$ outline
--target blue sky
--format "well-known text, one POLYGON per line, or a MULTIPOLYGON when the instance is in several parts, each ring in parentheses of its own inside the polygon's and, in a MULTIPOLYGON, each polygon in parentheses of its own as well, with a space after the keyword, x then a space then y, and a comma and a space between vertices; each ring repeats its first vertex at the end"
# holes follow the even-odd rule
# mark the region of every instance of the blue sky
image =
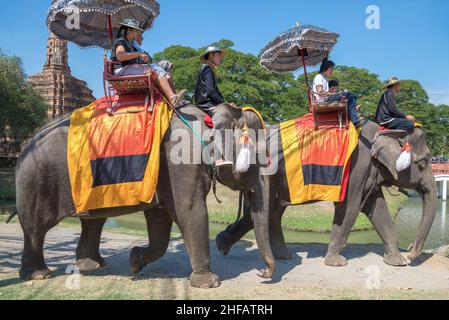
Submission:
MULTIPOLYGON (((170 45, 177 44, 195 47, 201 47, 223 38, 230 39, 235 43, 235 48, 242 51, 257 54, 271 39, 284 30, 294 26, 297 20, 304 24, 312 24, 327 28, 340 34, 340 38, 331 58, 338 64, 367 68, 384 79, 394 75, 404 79, 414 79, 420 81, 426 89, 434 103, 449 103, 449 20, 447 16, 449 9, 449 0, 362 0, 326 1, 280 0, 276 1, 262 0, 228 0, 224 1, 202 0, 160 0, 161 14, 155 24, 154 28, 145 34, 145 48, 152 53, 159 51, 170 45), (364 12, 368 5, 377 5, 380 10, 380 30, 369 30, 364 26, 368 15, 364 12)), ((45 61, 45 50, 48 33, 45 22, 46 12, 51 0, 16 0, 14 1, 3 1, 0 13, 0 25, 2 32, 1 48, 8 53, 23 57, 27 74, 32 74, 40 71, 45 61)), ((82 50, 73 45, 69 45, 69 63, 74 75, 87 82, 97 97, 102 95, 102 51, 97 49, 82 50)))

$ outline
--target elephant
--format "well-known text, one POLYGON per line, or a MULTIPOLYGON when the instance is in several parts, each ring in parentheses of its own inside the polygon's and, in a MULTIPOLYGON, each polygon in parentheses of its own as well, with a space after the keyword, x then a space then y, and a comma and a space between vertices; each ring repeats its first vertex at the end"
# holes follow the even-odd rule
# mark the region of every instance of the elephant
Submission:
MULTIPOLYGON (((211 288, 220 286, 220 278, 210 270, 208 215, 206 200, 213 181, 212 166, 202 161, 198 164, 191 163, 175 165, 170 159, 170 154, 177 142, 170 139, 171 133, 178 129, 188 129, 179 116, 191 123, 198 120, 201 124, 201 130, 207 130, 204 123, 205 113, 193 105, 189 104, 178 109, 160 146, 161 160, 156 196, 157 200, 150 204, 142 204, 136 206, 100 209, 91 211, 80 217, 82 230, 76 252, 76 264, 82 272, 105 266, 105 262, 99 251, 102 230, 107 218, 139 212, 143 211, 147 220, 149 246, 144 248, 134 247, 129 255, 132 273, 138 273, 147 265, 161 258, 165 253, 168 247, 173 221, 177 224, 182 234, 193 272, 190 278, 190 286, 200 288, 211 288)), ((23 280, 51 278, 51 273, 44 260, 43 246, 46 233, 65 218, 77 216, 72 196, 67 161, 67 143, 70 117, 66 115, 46 125, 23 147, 16 166, 16 196, 17 212, 24 235, 24 245, 19 275, 23 280)), ((270 278, 274 270, 274 258, 269 244, 268 229, 268 202, 265 196, 269 181, 260 178, 258 163, 250 166, 248 172, 241 174, 230 173, 223 169, 218 169, 218 176, 231 175, 227 182, 231 187, 249 190, 251 184, 254 195, 251 205, 251 211, 261 254, 267 264, 267 269, 262 272, 261 276, 270 278)), ((246 122, 249 127, 260 128, 263 124, 253 112, 246 112, 228 105, 218 106, 214 119, 217 127, 226 126, 236 128, 246 122), (224 118, 220 123, 221 114, 224 118)), ((191 151, 196 138, 193 134, 188 134, 191 151)))
MULTIPOLYGON (((347 259, 341 255, 341 251, 345 248, 349 234, 360 212, 366 213, 385 246, 384 262, 389 265, 396 266, 406 266, 409 261, 400 254, 397 234, 386 203, 381 187, 394 185, 403 188, 416 189, 422 197, 423 201, 422 217, 415 241, 410 247, 411 252, 408 258, 412 261, 419 256, 434 220, 437 208, 437 189, 431 166, 431 153, 426 144, 425 133, 422 128, 417 128, 409 135, 404 131, 380 131, 380 127, 372 121, 366 121, 361 131, 357 147, 351 157, 350 172, 346 196, 344 202, 335 203, 335 212, 330 241, 325 259, 325 265, 338 267, 347 265, 347 259), (402 151, 402 146, 408 142, 412 148, 412 162, 409 168, 398 173, 396 167, 396 162, 402 151)), ((272 159, 276 154, 280 155, 278 172, 270 177, 270 223, 269 228, 270 242, 274 256, 278 260, 289 260, 292 256, 286 246, 281 226, 282 217, 287 207, 291 205, 284 161, 282 157, 281 147, 276 150, 271 150, 272 159)), ((216 240, 217 247, 222 254, 227 255, 233 245, 252 228, 252 221, 246 213, 239 221, 228 226, 226 230, 218 234, 216 240)), ((280 134, 268 136, 267 143, 272 139, 280 139, 280 134)), ((279 133, 279 125, 269 128, 275 132, 279 133)), ((278 146, 283 146, 279 141, 278 146)))

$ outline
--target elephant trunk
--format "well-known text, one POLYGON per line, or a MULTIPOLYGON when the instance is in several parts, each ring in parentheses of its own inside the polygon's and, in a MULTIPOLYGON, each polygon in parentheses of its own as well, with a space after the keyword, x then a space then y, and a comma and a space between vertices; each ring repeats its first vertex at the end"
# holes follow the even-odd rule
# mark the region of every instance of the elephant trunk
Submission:
POLYGON ((412 261, 420 255, 425 242, 433 223, 436 214, 437 208, 437 188, 435 180, 432 174, 430 169, 426 169, 428 170, 424 179, 426 183, 421 185, 419 190, 422 196, 423 202, 422 216, 419 228, 417 234, 416 238, 415 243, 411 245, 411 253, 408 258, 412 261))
POLYGON ((267 177, 259 175, 258 171, 256 176, 259 181, 255 186, 251 193, 251 215, 253 222, 256 240, 260 253, 266 265, 266 269, 260 271, 258 275, 259 277, 271 279, 275 271, 275 261, 270 244, 269 233, 269 203, 268 199, 269 193, 269 180, 267 177))

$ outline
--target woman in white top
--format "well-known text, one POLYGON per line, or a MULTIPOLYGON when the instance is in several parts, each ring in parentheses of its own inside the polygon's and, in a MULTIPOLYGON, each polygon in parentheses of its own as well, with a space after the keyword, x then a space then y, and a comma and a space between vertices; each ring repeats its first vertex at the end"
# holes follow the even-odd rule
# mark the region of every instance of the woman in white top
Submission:
POLYGON ((357 97, 353 94, 349 92, 345 92, 337 94, 329 92, 329 83, 328 78, 332 76, 334 71, 335 63, 327 59, 324 59, 320 67, 320 73, 315 76, 313 84, 314 99, 318 102, 335 102, 344 100, 348 100, 348 111, 350 119, 357 128, 361 127, 359 116, 357 110, 357 97))
POLYGON ((329 83, 328 78, 332 76, 335 66, 334 62, 324 59, 320 67, 320 73, 315 76, 313 83, 313 90, 316 102, 322 102, 326 101, 331 94, 329 91, 329 83))

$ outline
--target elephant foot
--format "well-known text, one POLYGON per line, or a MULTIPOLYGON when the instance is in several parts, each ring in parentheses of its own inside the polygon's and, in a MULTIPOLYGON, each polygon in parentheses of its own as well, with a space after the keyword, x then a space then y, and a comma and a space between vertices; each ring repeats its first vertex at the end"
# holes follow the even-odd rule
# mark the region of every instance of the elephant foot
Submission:
POLYGON ((405 257, 398 252, 397 253, 389 254, 385 254, 383 259, 384 263, 391 266, 395 266, 400 267, 407 266, 409 262, 405 257))
POLYGON ((220 286, 221 284, 219 277, 215 274, 210 272, 204 274, 200 274, 193 272, 191 275, 190 279, 190 283, 192 287, 196 288, 205 289, 216 288, 220 286))
POLYGON ((146 265, 144 261, 143 254, 143 249, 139 247, 135 247, 131 250, 130 257, 130 262, 131 272, 135 275, 139 273, 146 265))
POLYGON ((290 260, 293 258, 293 254, 285 247, 280 249, 278 248, 274 248, 272 249, 274 257, 277 260, 281 260, 283 261, 290 260))
POLYGON ((340 255, 326 255, 325 260, 325 265, 335 267, 342 267, 347 266, 348 262, 346 258, 340 255))
POLYGON ((103 268, 106 264, 103 258, 100 257, 95 259, 87 258, 77 259, 76 264, 77 268, 82 272, 87 272, 92 271, 103 268))
POLYGON ((274 272, 268 268, 267 269, 263 269, 258 271, 257 276, 263 279, 272 279, 273 277, 274 272))
POLYGON ((229 254, 231 246, 228 245, 226 239, 227 239, 225 230, 219 233, 216 238, 216 244, 217 248, 222 255, 226 256, 229 254))
POLYGON ((51 271, 47 268, 43 269, 36 269, 32 268, 22 267, 19 272, 19 275, 21 279, 25 281, 34 280, 44 280, 48 279, 52 277, 51 271))

